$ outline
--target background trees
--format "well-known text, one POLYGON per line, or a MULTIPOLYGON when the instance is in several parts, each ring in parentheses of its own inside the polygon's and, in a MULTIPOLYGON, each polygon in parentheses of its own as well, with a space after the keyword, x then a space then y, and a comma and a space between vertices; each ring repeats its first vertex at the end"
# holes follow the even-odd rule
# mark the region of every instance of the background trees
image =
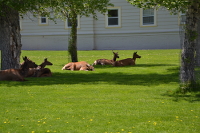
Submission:
POLYGON ((86 16, 93 15, 94 18, 97 18, 96 11, 103 13, 105 13, 107 9, 107 6, 113 6, 108 0, 33 0, 1 0, 0 3, 0 41, 2 53, 2 69, 19 68, 20 56, 22 44, 21 45, 21 40, 19 20, 19 16, 22 16, 28 12, 32 13, 36 16, 37 14, 46 16, 53 20, 57 18, 61 18, 63 19, 67 18, 71 20, 72 25, 69 42, 69 52, 72 58, 72 61, 78 61, 76 44, 77 42, 77 15, 86 16))
MULTIPOLYGON (((198 0, 176 0, 178 1, 170 0, 161 1, 163 0, 126 0, 129 2, 133 5, 137 6, 141 8, 154 8, 165 7, 173 13, 182 12, 186 13, 186 17, 185 32, 183 41, 181 47, 182 45, 181 61, 180 76, 180 80, 182 85, 182 89, 184 90, 188 88, 190 85, 194 86, 196 82, 194 71, 195 73, 195 56, 196 57, 200 57, 199 54, 199 45, 197 45, 198 32, 197 27, 199 27, 198 24, 200 24, 200 16, 199 18, 200 10, 200 1, 198 0)), ((198 59, 196 59, 196 60, 200 60, 198 59)))

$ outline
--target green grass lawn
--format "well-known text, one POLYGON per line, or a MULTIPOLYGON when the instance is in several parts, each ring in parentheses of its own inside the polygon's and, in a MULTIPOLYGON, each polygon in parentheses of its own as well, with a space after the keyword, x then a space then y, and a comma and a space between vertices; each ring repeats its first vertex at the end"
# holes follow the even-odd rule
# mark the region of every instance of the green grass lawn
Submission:
MULTIPOLYGON (((200 98, 198 94, 189 93, 180 97, 169 95, 179 87, 179 80, 180 50, 137 50, 138 54, 143 57, 136 60, 136 66, 119 67, 105 66, 96 66, 94 71, 74 71, 60 70, 64 65, 69 62, 68 51, 22 51, 22 56, 27 56, 38 64, 42 63, 43 59, 47 57, 53 64, 53 66, 47 66, 53 73, 53 77, 37 78, 25 78, 29 81, 22 82, 8 81, 0 81, 0 133, 43 133, 47 132, 72 133, 200 133, 200 98)), ((97 59, 103 58, 112 59, 113 55, 111 50, 106 50, 102 51, 78 51, 79 61, 86 61, 91 64, 97 59)), ((130 58, 135 51, 131 50, 118 50, 120 59, 130 58)))

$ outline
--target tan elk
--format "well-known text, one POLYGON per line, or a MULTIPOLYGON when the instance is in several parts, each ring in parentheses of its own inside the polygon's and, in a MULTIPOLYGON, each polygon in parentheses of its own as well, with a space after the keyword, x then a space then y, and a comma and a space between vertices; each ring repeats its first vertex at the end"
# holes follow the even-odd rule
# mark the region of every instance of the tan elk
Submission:
POLYGON ((69 70, 73 71, 77 70, 88 71, 94 71, 94 67, 86 62, 85 61, 81 61, 79 62, 71 62, 65 65, 62 69, 63 70, 69 70))
POLYGON ((137 52, 134 52, 133 54, 133 58, 129 58, 117 61, 114 62, 113 66, 124 66, 135 65, 136 59, 136 58, 140 58, 142 57, 138 55, 137 52))
POLYGON ((28 73, 30 67, 34 67, 35 65, 35 67, 38 65, 34 64, 36 63, 29 60, 28 59, 26 56, 24 57, 23 58, 24 62, 22 67, 19 69, 11 69, 1 70, 0 73, 0 81, 4 81, 2 80, 9 81, 25 81, 24 76, 25 78, 28 73))
POLYGON ((112 60, 104 59, 99 59, 94 61, 93 65, 113 65, 117 58, 119 58, 118 52, 113 52, 114 55, 112 60))

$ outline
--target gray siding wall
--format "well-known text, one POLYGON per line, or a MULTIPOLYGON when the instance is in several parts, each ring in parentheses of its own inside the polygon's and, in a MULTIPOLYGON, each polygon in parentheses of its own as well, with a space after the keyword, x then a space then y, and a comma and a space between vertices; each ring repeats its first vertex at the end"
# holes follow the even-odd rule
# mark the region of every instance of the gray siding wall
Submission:
MULTIPOLYGON (((105 16, 98 13, 98 19, 97 21, 90 17, 84 17, 80 18, 80 29, 78 29, 78 40, 77 44, 78 50, 90 50, 97 49, 95 50, 112 49, 171 49, 175 49, 180 48, 179 30, 178 19, 178 15, 172 15, 165 9, 159 9, 157 12, 157 27, 140 27, 140 9, 131 5, 124 0, 110 0, 116 7, 121 7, 121 28, 105 28, 105 16)), ((57 24, 49 20, 49 26, 38 26, 38 19, 31 16, 25 16, 21 22, 22 28, 21 35, 22 33, 22 49, 27 50, 67 50, 68 44, 68 37, 70 30, 65 29, 65 25, 63 21, 57 19, 57 24)))

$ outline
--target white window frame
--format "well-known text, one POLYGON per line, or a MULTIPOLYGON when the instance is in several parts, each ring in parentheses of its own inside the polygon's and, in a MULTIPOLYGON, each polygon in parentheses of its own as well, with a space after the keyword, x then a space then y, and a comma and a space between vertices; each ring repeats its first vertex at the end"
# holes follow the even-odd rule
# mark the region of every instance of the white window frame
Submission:
POLYGON ((185 16, 186 18, 186 14, 181 12, 178 14, 178 25, 185 25, 185 22, 182 21, 182 16, 185 16))
POLYGON ((144 16, 143 15, 144 8, 140 8, 140 27, 156 27, 157 25, 157 14, 156 9, 152 9, 154 10, 154 16, 153 14, 154 19, 154 23, 152 24, 145 24, 144 26, 143 20, 144 16))
POLYGON ((39 25, 42 26, 47 26, 48 24, 48 17, 44 16, 39 16, 39 25), (47 19, 46 20, 46 22, 44 24, 42 21, 43 18, 47 19))
MULTIPOLYGON (((82 28, 80 26, 80 15, 78 15, 77 18, 77 29, 78 29, 82 28)), ((71 29, 71 26, 68 26, 68 19, 66 19, 65 22, 65 29, 71 29)))
POLYGON ((109 10, 118 10, 118 18, 117 16, 118 20, 118 25, 108 25, 108 20, 109 16, 108 15, 108 11, 106 12, 105 17, 105 28, 121 28, 121 7, 108 7, 109 10))

